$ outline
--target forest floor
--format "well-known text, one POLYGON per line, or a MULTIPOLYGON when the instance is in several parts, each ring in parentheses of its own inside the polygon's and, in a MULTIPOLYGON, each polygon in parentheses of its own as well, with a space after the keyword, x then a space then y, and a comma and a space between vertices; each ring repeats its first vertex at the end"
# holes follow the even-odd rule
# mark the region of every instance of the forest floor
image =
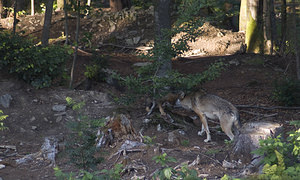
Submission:
MULTIPOLYGON (((130 179, 135 176, 144 176, 147 180, 160 166, 152 158, 165 151, 169 157, 174 157, 176 162, 168 163, 172 168, 184 162, 192 163, 199 155, 200 161, 192 167, 197 171, 200 177, 211 179, 219 179, 226 174, 236 176, 250 162, 243 162, 235 168, 226 168, 221 165, 224 160, 232 162, 230 144, 225 143, 227 136, 218 130, 218 125, 209 122, 212 134, 212 142, 204 143, 205 137, 198 136, 197 132, 201 127, 188 122, 182 125, 186 128, 179 128, 169 124, 161 118, 157 108, 150 117, 146 115, 145 104, 142 100, 138 104, 127 106, 118 105, 113 99, 123 92, 117 88, 104 82, 94 82, 89 90, 85 90, 83 83, 85 79, 84 73, 86 65, 91 63, 92 57, 87 54, 79 53, 75 77, 76 89, 71 90, 64 86, 57 86, 41 89, 36 89, 4 71, 0 71, 0 95, 8 94, 13 97, 9 108, 0 107, 8 117, 3 121, 8 130, 0 131, 0 163, 6 166, 0 170, 0 179, 6 180, 49 179, 56 179, 54 172, 54 162, 44 161, 43 157, 38 155, 46 137, 53 137, 58 140, 59 147, 55 160, 55 165, 59 167, 65 172, 78 172, 78 168, 71 163, 64 148, 69 132, 66 123, 78 120, 76 114, 69 106, 60 113, 53 110, 54 105, 66 105, 66 97, 70 97, 79 102, 84 101, 83 113, 93 119, 111 116, 115 113, 127 115, 137 133, 143 128, 142 135, 151 137, 154 142, 144 147, 140 147, 138 151, 116 154, 121 146, 128 137, 123 136, 116 140, 110 145, 100 149, 104 162, 97 164, 97 170, 110 169, 117 163, 122 163, 128 170, 122 174, 122 179, 130 179), (33 153, 37 156, 27 162, 17 164, 16 160, 33 153), (168 141, 171 133, 177 139, 173 142, 168 141), (152 123, 145 126, 145 119, 150 119, 152 123), (158 130, 157 125, 161 125, 162 130, 158 130), (184 134, 178 133, 184 131, 184 134)), ((172 61, 174 69, 185 74, 203 72, 212 62, 221 61, 229 64, 228 68, 215 80, 206 83, 202 86, 207 92, 217 95, 237 105, 249 105, 273 107, 279 105, 271 99, 275 81, 280 79, 287 75, 293 77, 295 73, 295 64, 292 57, 284 57, 249 54, 241 54, 233 52, 224 54, 224 49, 214 48, 224 41, 225 33, 217 39, 216 33, 225 30, 207 25, 206 33, 197 42, 199 46, 204 44, 209 45, 212 50, 220 49, 212 53, 208 53, 204 56, 197 56, 177 58, 172 61), (216 31, 209 33, 211 29, 216 31)), ((299 110, 285 110, 279 109, 267 110, 256 108, 239 108, 241 124, 252 121, 270 121, 282 124, 286 131, 291 128, 288 122, 300 119, 299 110), (276 113, 276 116, 264 117, 263 115, 276 113)), ((134 51, 130 50, 125 52, 123 48, 110 48, 100 52, 109 55, 108 62, 109 68, 117 71, 124 76, 134 73, 135 69, 133 64, 144 61, 135 55, 134 51)), ((50 34, 61 34, 62 24, 55 23, 50 34)), ((173 115, 172 110, 168 109, 167 113, 173 115)), ((195 50, 200 47, 194 46, 191 51, 195 50)), ((237 33, 231 32, 228 38, 237 33)), ((40 37, 33 32, 33 36, 40 37)))

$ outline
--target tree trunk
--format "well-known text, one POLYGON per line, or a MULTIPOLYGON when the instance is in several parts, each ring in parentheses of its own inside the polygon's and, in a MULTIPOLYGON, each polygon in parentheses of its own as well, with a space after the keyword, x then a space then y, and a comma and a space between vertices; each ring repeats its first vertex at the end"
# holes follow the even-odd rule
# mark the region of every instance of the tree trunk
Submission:
POLYGON ((13 28, 13 35, 15 35, 17 22, 16 13, 17 15, 17 0, 15 0, 14 5, 14 15, 13 28))
POLYGON ((51 24, 52 14, 53 8, 53 4, 54 0, 48 0, 46 4, 46 8, 45 17, 42 35, 42 46, 47 46, 48 44, 49 37, 51 24))
POLYGON ((244 32, 246 32, 247 24, 247 15, 249 12, 247 6, 248 8, 248 0, 241 0, 240 10, 239 25, 239 31, 244 32))
POLYGON ((69 88, 72 88, 73 81, 74 77, 74 73, 77 57, 78 48, 79 38, 79 34, 80 18, 80 0, 78 0, 77 5, 77 16, 76 29, 76 33, 75 40, 76 42, 74 54, 72 67, 71 71, 71 75, 70 80, 69 88))
POLYGON ((273 41, 271 36, 272 36, 271 18, 271 8, 270 6, 271 0, 263 0, 263 26, 264 44, 264 52, 267 54, 271 54, 272 41, 273 41))
POLYGON ((297 26, 297 20, 296 15, 297 17, 296 10, 296 4, 295 0, 292 0, 292 26, 291 30, 293 35, 291 41, 293 43, 294 51, 295 49, 296 66, 297 75, 297 79, 300 80, 300 63, 299 54, 300 56, 299 51, 299 46, 297 26))
POLYGON ((64 1, 66 0, 57 0, 57 9, 59 10, 63 10, 65 6, 65 2, 64 1))
POLYGON ((236 136, 233 145, 231 153, 231 159, 238 159, 242 160, 243 163, 250 162, 248 166, 244 169, 244 172, 250 171, 251 172, 260 167, 261 163, 260 164, 262 157, 261 157, 255 154, 250 153, 258 148, 259 148, 259 140, 261 139, 265 139, 269 137, 277 137, 283 130, 281 125, 277 123, 269 122, 253 122, 244 124, 240 130, 240 134, 236 136))
POLYGON ((0 20, 2 18, 3 8, 3 0, 0 0, 0 20))
POLYGON ((281 55, 283 55, 286 47, 286 37, 287 23, 287 19, 286 4, 286 0, 282 0, 281 9, 281 17, 282 15, 281 22, 281 43, 279 53, 281 55))
POLYGON ((170 12, 170 1, 172 0, 154 0, 154 4, 155 10, 154 8, 155 28, 155 44, 154 48, 156 48, 155 53, 157 53, 156 58, 157 56, 157 60, 160 64, 160 65, 157 72, 157 76, 161 77, 165 77, 166 76, 168 71, 172 69, 172 65, 170 53, 171 47, 171 38, 170 33, 166 32, 171 29, 170 12))
POLYGON ((67 8, 66 4, 67 6, 67 0, 63 0, 64 6, 63 4, 64 9, 65 21, 64 28, 65 26, 65 33, 66 39, 65 43, 66 45, 69 43, 68 40, 69 42, 68 38, 69 34, 68 36, 68 12, 66 6, 67 8))
POLYGON ((31 15, 33 16, 35 12, 34 7, 34 0, 31 0, 31 15))
POLYGON ((117 12, 121 10, 122 10, 122 1, 120 0, 110 0, 110 7, 112 12, 117 12))

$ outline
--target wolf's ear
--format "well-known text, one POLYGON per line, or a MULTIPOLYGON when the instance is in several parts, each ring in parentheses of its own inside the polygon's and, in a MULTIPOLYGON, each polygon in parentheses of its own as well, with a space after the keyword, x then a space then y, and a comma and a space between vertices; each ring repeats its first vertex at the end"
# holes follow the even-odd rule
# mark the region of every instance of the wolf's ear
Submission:
POLYGON ((185 93, 182 91, 180 91, 179 94, 179 99, 183 99, 185 97, 185 93))

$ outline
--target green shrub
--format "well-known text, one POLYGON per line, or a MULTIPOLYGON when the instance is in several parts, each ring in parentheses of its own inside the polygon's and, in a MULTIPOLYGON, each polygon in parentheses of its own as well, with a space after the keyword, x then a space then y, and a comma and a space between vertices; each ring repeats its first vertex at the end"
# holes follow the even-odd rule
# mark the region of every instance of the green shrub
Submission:
POLYGON ((287 106, 300 105, 300 81, 295 80, 287 78, 284 79, 275 81, 274 86, 274 88, 272 98, 273 99, 283 105, 287 106))
POLYGON ((69 56, 67 55, 71 53, 69 48, 65 46, 51 45, 47 47, 35 46, 33 42, 22 37, 17 35, 12 35, 6 32, 2 32, 0 35, 0 52, 1 56, 0 63, 0 70, 5 68, 11 73, 16 73, 19 77, 32 85, 37 88, 49 87, 52 83, 54 79, 60 78, 65 70, 65 63, 69 56))
POLYGON ((78 116, 79 121, 69 122, 68 126, 72 133, 68 136, 66 144, 66 151, 69 156, 71 162, 81 168, 87 169, 96 167, 97 164, 103 161, 103 158, 95 156, 98 150, 95 144, 96 136, 98 128, 104 126, 105 120, 104 118, 100 119, 95 119, 93 120, 88 118, 88 117, 81 114, 82 107, 84 106, 84 102, 80 102, 78 103, 68 97, 67 100, 68 105, 72 107, 73 110, 78 112, 77 116, 78 116))

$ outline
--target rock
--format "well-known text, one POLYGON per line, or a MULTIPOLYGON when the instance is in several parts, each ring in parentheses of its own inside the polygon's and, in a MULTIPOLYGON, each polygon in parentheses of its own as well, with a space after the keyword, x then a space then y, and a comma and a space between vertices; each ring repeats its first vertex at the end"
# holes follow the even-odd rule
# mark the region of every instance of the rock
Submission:
POLYGON ((137 62, 139 63, 134 63, 133 66, 136 67, 142 67, 147 66, 153 63, 149 62, 137 62))
POLYGON ((54 105, 52 108, 53 111, 58 112, 62 112, 66 110, 66 105, 54 105))
POLYGON ((30 120, 30 122, 32 122, 36 120, 37 119, 33 116, 30 120))
POLYGON ((0 97, 0 104, 5 108, 9 108, 12 98, 12 96, 8 94, 6 94, 0 97))
POLYGON ((133 40, 131 39, 127 39, 125 40, 126 44, 127 44, 131 46, 135 45, 134 44, 133 40))
POLYGON ((138 44, 141 38, 140 36, 136 36, 138 37, 134 37, 133 40, 133 44, 136 44, 134 45, 138 44))
POLYGON ((20 132, 25 133, 27 131, 25 129, 21 127, 20 130, 20 132))
POLYGON ((37 126, 32 126, 31 130, 32 129, 33 130, 37 130, 37 126))
POLYGON ((57 124, 58 123, 62 121, 62 116, 58 116, 56 119, 57 124))

